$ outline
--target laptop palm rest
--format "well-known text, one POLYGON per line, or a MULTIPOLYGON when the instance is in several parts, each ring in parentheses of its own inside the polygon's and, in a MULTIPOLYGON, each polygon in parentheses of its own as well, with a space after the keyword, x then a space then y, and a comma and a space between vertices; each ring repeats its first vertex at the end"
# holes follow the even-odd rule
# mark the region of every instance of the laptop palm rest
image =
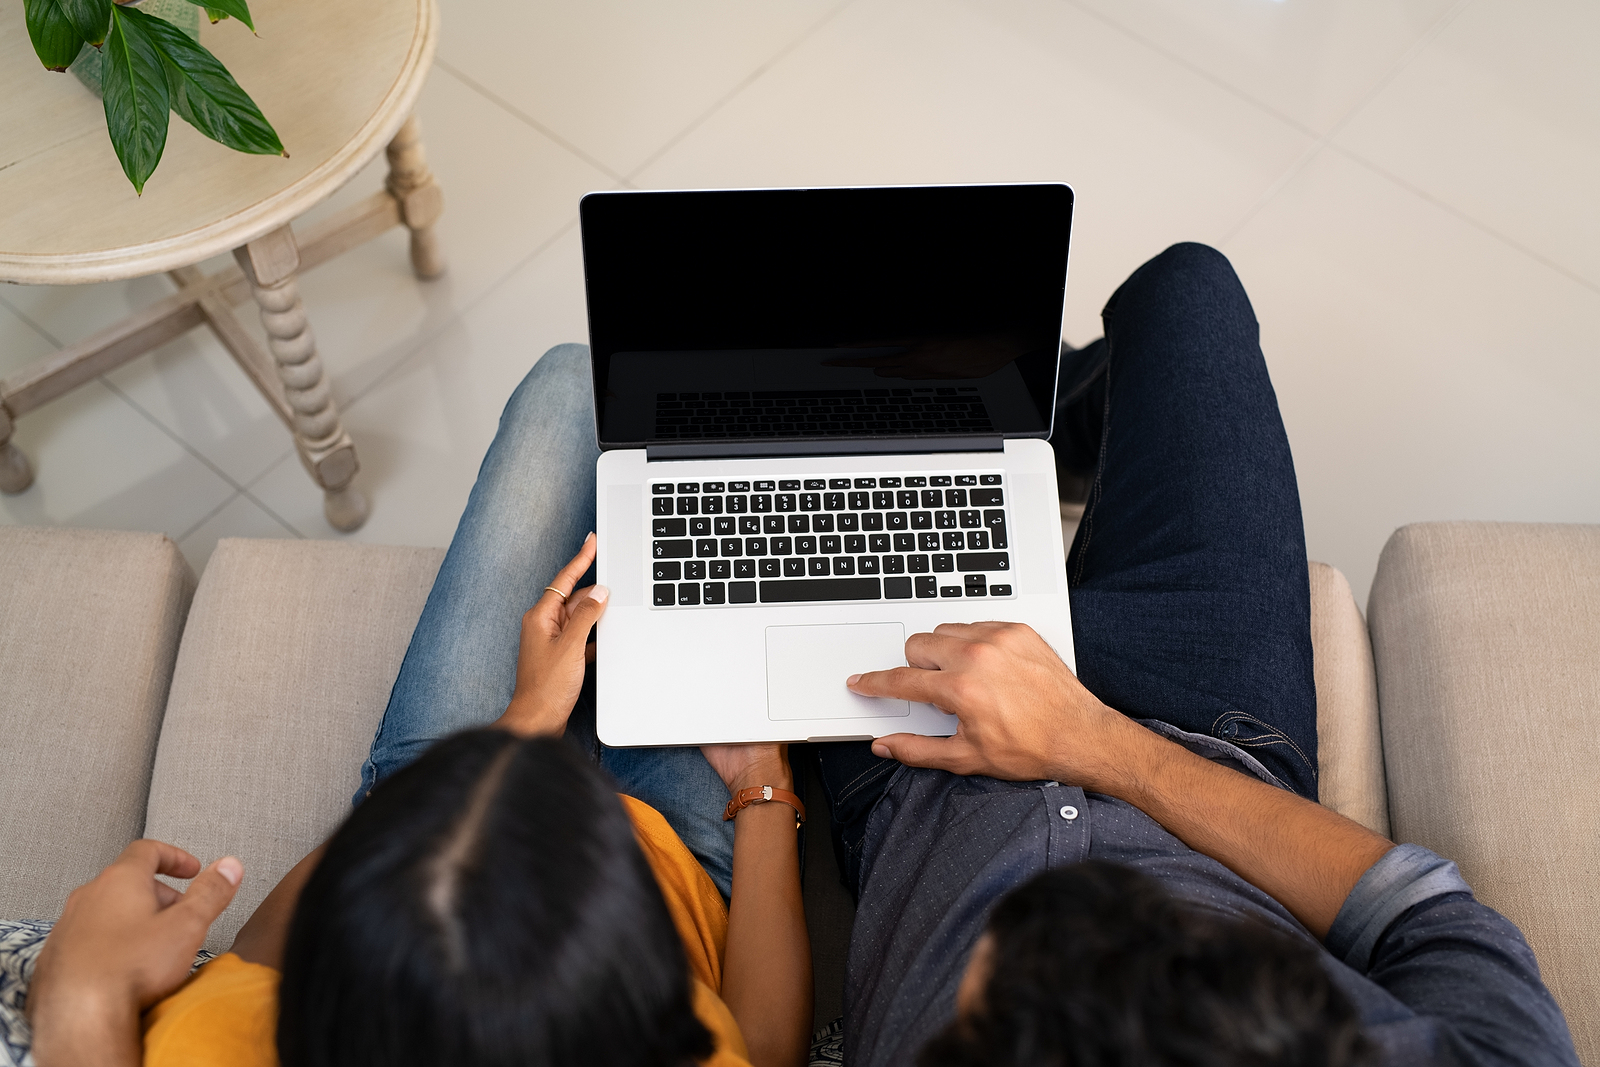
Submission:
POLYGON ((845 687, 845 679, 853 674, 907 665, 904 655, 905 631, 902 623, 864 623, 779 626, 766 627, 768 714, 772 720, 871 718, 909 715, 908 701, 857 696, 845 687))

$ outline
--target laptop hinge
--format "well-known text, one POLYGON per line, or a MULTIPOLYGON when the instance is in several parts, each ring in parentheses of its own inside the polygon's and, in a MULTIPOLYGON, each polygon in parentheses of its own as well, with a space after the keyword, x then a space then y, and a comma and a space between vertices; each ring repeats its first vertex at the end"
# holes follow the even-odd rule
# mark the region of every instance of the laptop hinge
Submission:
POLYGON ((709 442, 646 445, 647 462, 659 460, 883 454, 906 454, 1004 451, 1004 438, 996 435, 936 438, 862 439, 836 439, 760 442, 709 442))

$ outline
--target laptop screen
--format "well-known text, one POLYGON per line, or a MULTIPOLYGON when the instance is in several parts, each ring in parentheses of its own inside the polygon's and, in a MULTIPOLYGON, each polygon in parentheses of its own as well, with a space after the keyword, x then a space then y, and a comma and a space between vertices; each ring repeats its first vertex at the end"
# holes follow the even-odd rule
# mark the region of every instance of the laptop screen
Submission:
POLYGON ((591 193, 580 208, 600 447, 830 441, 830 451, 856 441, 1049 436, 1059 354, 1073 195, 1065 184, 591 193))

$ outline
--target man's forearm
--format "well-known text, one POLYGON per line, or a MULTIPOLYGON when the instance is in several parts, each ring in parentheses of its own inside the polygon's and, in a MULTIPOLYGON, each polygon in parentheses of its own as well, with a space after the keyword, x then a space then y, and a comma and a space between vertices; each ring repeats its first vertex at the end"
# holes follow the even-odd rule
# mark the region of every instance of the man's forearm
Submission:
POLYGON ((1347 897, 1366 870, 1393 847, 1393 843, 1330 810, 1298 796, 1212 762, 1126 719, 1126 728, 1115 730, 1104 770, 1074 784, 1127 801, 1145 812, 1190 847, 1220 862, 1280 902, 1319 938, 1325 936, 1347 897))

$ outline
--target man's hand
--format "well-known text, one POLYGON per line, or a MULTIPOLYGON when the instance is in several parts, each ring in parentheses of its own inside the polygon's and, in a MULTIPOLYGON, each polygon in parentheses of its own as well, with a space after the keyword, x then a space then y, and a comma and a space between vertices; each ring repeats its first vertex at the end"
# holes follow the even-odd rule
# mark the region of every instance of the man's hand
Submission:
POLYGON ((74 891, 40 954, 27 1000, 27 1014, 34 1032, 33 1054, 40 1067, 62 1064, 138 1064, 141 1057, 138 1018, 141 1011, 177 988, 186 978, 209 927, 232 900, 244 872, 241 863, 229 856, 202 870, 198 859, 173 845, 151 840, 135 841, 94 880, 74 891), (187 892, 180 892, 155 879, 157 874, 193 879, 187 892))
POLYGON ((909 765, 1017 781, 1056 779, 1107 792, 1120 773, 1119 752, 1133 731, 1146 732, 1095 698, 1032 627, 1011 623, 942 624, 932 633, 916 633, 905 643, 908 666, 853 676, 846 681, 852 691, 865 696, 897 698, 928 703, 958 717, 957 732, 948 739, 901 733, 874 740, 873 752, 909 765))
POLYGON ((598 584, 578 591, 574 588, 593 562, 596 554, 595 534, 590 533, 577 555, 551 580, 550 586, 570 594, 565 599, 548 589, 524 615, 514 693, 507 709, 494 725, 525 737, 537 735, 562 735, 583 684, 586 662, 594 656, 587 635, 603 614, 610 591, 598 584))

